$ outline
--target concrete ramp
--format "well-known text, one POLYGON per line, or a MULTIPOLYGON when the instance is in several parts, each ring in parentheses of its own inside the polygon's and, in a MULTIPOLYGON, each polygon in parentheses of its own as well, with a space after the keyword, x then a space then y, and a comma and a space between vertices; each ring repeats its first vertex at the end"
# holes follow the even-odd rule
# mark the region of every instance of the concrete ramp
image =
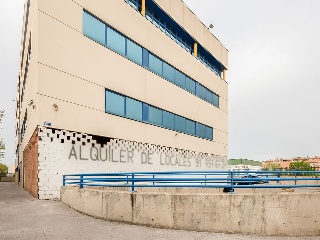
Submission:
POLYGON ((304 235, 320 236, 320 193, 266 193, 244 194, 188 194, 143 192, 139 193, 134 193, 122 191, 101 190, 93 189, 80 189, 73 187, 61 187, 61 201, 78 211, 95 217, 112 221, 125 222, 140 225, 186 230, 259 235, 281 235, 288 236, 292 235, 299 236, 304 235))

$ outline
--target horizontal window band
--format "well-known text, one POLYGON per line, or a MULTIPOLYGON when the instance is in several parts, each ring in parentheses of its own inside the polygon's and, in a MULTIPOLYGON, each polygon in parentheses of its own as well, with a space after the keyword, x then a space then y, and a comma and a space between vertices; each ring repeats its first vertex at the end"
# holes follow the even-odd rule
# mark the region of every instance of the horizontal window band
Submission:
MULTIPOLYGON (((205 66, 221 78, 224 68, 223 64, 221 63, 209 52, 200 44, 198 43, 198 49, 196 54, 193 48, 194 43, 198 42, 194 38, 160 7, 159 8, 158 4, 151 0, 146 0, 146 14, 145 18, 174 41, 185 50, 192 55, 196 55, 199 61, 205 66)), ((128 4, 137 11, 141 10, 141 0, 123 0, 128 4)))
POLYGON ((129 119, 161 127, 178 132, 201 138, 212 141, 213 139, 213 128, 198 122, 173 113, 138 100, 132 98, 119 93, 112 90, 106 89, 105 92, 105 112, 111 114, 115 115, 129 119))

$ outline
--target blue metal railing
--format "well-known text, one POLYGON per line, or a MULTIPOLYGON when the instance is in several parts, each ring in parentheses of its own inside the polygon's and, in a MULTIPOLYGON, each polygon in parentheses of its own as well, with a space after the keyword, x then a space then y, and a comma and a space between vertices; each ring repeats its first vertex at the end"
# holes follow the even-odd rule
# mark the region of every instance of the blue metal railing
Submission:
POLYGON ((72 185, 78 186, 82 188, 86 186, 119 187, 124 187, 131 188, 132 193, 137 188, 147 188, 156 187, 160 188, 164 187, 177 188, 223 188, 228 192, 234 192, 234 188, 308 188, 306 187, 320 188, 319 182, 310 183, 310 181, 315 181, 320 180, 320 171, 172 171, 168 172, 128 172, 89 174, 75 174, 63 175, 63 186, 72 185), (290 183, 294 181, 294 185, 290 183))

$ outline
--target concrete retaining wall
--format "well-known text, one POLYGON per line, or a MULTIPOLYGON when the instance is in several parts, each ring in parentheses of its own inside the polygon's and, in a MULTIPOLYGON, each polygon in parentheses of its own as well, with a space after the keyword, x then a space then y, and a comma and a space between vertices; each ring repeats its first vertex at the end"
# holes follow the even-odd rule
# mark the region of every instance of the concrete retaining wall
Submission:
POLYGON ((0 182, 14 182, 15 180, 15 178, 13 177, 0 177, 0 182))
POLYGON ((260 193, 254 194, 188 194, 166 193, 135 193, 120 191, 113 191, 90 189, 80 189, 73 187, 61 187, 61 201, 76 210, 95 217, 112 221, 127 222, 140 225, 188 230, 261 235, 320 235, 320 193, 276 193, 264 194, 260 193))

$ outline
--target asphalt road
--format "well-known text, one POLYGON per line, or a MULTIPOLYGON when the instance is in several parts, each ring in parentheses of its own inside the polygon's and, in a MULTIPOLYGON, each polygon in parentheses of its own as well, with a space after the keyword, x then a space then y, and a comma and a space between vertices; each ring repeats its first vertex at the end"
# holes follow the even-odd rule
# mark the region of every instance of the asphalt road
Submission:
POLYGON ((71 209, 62 203, 57 201, 41 200, 34 199, 24 190, 14 183, 0 183, 0 240, 43 240, 48 239, 52 240, 95 239, 118 239, 139 240, 150 239, 155 240, 180 239, 187 240, 191 239, 200 240, 282 240, 296 240, 300 239, 313 240, 319 240, 320 236, 314 237, 275 237, 253 236, 199 232, 161 229, 110 222, 83 215, 71 209))

